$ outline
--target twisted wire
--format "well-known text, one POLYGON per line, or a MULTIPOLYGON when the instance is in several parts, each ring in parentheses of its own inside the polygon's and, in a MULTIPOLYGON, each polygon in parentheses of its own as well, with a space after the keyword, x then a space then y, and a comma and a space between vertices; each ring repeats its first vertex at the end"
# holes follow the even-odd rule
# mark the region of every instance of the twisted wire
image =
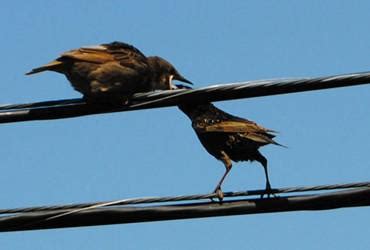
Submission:
POLYGON ((324 77, 308 78, 285 79, 262 80, 214 85, 197 89, 182 89, 162 91, 158 91, 146 93, 136 93, 130 100, 130 104, 119 106, 107 106, 87 104, 83 99, 72 99, 22 104, 0 105, 0 123, 15 122, 33 120, 57 119, 96 114, 154 108, 173 106, 186 102, 210 102, 244 98, 248 98, 273 95, 332 88, 343 87, 366 84, 370 83, 370 72, 364 72, 362 73, 356 73, 324 77))
POLYGON ((31 230, 50 229, 72 227, 91 226, 121 224, 171 220, 201 218, 221 216, 246 215, 281 212, 302 211, 319 211, 332 209, 370 206, 370 188, 355 188, 332 192, 323 192, 312 194, 297 195, 277 197, 273 197, 266 199, 233 199, 221 202, 201 202, 140 206, 117 206, 85 209, 85 211, 69 210, 64 210, 44 212, 26 213, 21 213, 4 216, 0 216, 0 232, 5 232, 31 230))
MULTIPOLYGON (((70 209, 78 209, 72 212, 77 212, 89 209, 102 207, 141 204, 161 203, 170 202, 204 200, 213 198, 217 198, 217 194, 211 193, 209 194, 181 195, 179 196, 151 197, 133 198, 110 201, 102 202, 87 203, 63 205, 47 206, 41 206, 25 208, 0 209, 0 214, 28 213, 35 212, 42 212, 63 210, 70 209)), ((273 194, 293 193, 300 192, 320 191, 327 190, 345 189, 362 188, 370 188, 370 182, 357 182, 355 183, 338 184, 326 185, 306 186, 290 187, 286 188, 272 189, 273 194)), ((227 192, 223 193, 225 198, 242 197, 265 194, 265 190, 251 190, 249 191, 227 192)))

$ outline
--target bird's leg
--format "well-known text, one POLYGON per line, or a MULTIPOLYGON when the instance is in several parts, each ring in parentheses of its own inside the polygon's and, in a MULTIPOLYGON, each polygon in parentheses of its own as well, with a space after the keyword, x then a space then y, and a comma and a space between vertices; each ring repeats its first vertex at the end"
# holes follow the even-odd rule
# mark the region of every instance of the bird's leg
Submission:
POLYGON ((271 193, 271 185, 269 179, 268 171, 267 168, 267 164, 265 165, 263 165, 266 179, 266 187, 267 197, 269 197, 271 193))
POLYGON ((218 183, 214 191, 217 195, 219 200, 222 201, 224 196, 223 197, 223 193, 221 189, 222 184, 226 177, 230 171, 232 167, 232 163, 231 160, 227 154, 223 151, 221 151, 222 156, 221 156, 220 160, 224 163, 226 169, 224 174, 218 183))
MULTIPOLYGON (((258 160, 262 165, 263 166, 266 180, 266 184, 265 193, 267 194, 267 198, 271 197, 269 196, 271 195, 276 196, 272 193, 271 188, 271 186, 268 173, 267 160, 264 156, 259 153, 258 158, 258 160)), ((261 198, 265 197, 264 196, 264 194, 261 194, 261 198)))

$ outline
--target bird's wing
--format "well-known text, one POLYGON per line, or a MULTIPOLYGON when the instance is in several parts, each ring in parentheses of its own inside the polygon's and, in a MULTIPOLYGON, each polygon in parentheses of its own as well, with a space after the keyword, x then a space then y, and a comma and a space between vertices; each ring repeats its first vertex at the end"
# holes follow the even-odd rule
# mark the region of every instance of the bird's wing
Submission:
POLYGON ((115 60, 114 56, 108 52, 107 48, 100 46, 93 46, 95 47, 78 48, 80 49, 71 50, 64 53, 59 57, 53 61, 49 63, 33 69, 29 72, 26 73, 26 75, 30 75, 48 70, 60 72, 65 71, 63 66, 67 62, 75 61, 82 62, 86 62, 98 64, 102 64, 115 60))
POLYGON ((233 133, 237 133, 258 132, 272 132, 272 130, 267 129, 253 122, 249 121, 222 121, 220 122, 215 124, 209 125, 207 125, 202 128, 199 129, 203 129, 205 133, 206 132, 218 132, 233 133))
POLYGON ((138 49, 131 45, 125 43, 119 42, 114 42, 112 43, 99 45, 97 46, 84 47, 74 50, 69 51, 62 54, 60 58, 66 58, 73 59, 79 61, 101 64, 113 61, 119 62, 122 66, 133 67, 146 63, 146 57, 138 49))
POLYGON ((245 120, 246 121, 241 120, 239 121, 222 121, 215 124, 202 126, 202 125, 198 126, 197 129, 198 132, 209 133, 215 132, 230 133, 238 133, 240 137, 246 138, 250 140, 264 144, 273 143, 271 144, 281 145, 272 139, 276 136, 269 133, 274 131, 265 128, 251 121, 245 120))
POLYGON ((106 48, 107 52, 113 56, 115 60, 121 64, 121 65, 126 67, 138 69, 141 68, 146 68, 147 66, 147 59, 145 55, 139 50, 133 46, 129 44, 121 42, 114 42, 107 44, 103 44, 102 47, 106 48))
POLYGON ((63 71, 63 65, 67 62, 75 61, 80 62, 85 62, 99 64, 104 64, 110 62, 114 62, 118 63, 123 66, 129 68, 136 70, 138 73, 146 70, 148 66, 145 55, 133 46, 125 43, 119 42, 114 42, 112 43, 99 45, 95 46, 85 47, 68 51, 64 53, 59 57, 55 60, 47 64, 37 68, 36 68, 25 74, 29 75, 47 70, 59 71, 57 72, 63 71))
POLYGON ((65 58, 72 59, 78 61, 88 62, 92 63, 101 64, 116 60, 115 59, 114 56, 110 53, 108 51, 105 47, 101 46, 98 46, 94 47, 87 47, 69 51, 62 54, 57 60, 60 59, 67 59, 65 58))

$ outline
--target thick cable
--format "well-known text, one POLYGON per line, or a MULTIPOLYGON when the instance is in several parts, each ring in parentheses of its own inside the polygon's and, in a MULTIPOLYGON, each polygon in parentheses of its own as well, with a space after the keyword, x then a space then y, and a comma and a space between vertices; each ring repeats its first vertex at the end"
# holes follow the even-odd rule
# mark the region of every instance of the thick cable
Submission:
MULTIPOLYGON (((23 208, 0 209, 0 214, 28 213, 33 212, 38 212, 55 211, 69 209, 86 209, 111 206, 117 206, 139 204, 164 203, 169 202, 204 200, 213 198, 217 198, 217 194, 209 194, 182 195, 178 196, 152 197, 131 198, 109 201, 86 203, 62 205, 48 206, 42 206, 23 208)), ((272 193, 276 194, 303 192, 318 191, 329 190, 346 189, 370 187, 370 182, 357 182, 355 183, 336 184, 328 185, 304 186, 272 189, 272 193)), ((228 192, 223 193, 225 198, 240 197, 244 197, 265 194, 265 190, 252 190, 248 191, 228 192)))
POLYGON ((298 92, 361 85, 370 83, 370 72, 365 72, 361 73, 357 73, 324 77, 309 78, 287 79, 262 80, 214 85, 197 89, 182 89, 162 91, 158 91, 146 93, 136 93, 130 100, 130 104, 120 106, 94 105, 85 103, 83 99, 75 99, 32 103, 26 104, 13 104, 0 106, 0 123, 18 122, 23 121, 37 120, 60 119, 87 115, 134 110, 174 106, 186 102, 208 102, 265 96, 298 92))

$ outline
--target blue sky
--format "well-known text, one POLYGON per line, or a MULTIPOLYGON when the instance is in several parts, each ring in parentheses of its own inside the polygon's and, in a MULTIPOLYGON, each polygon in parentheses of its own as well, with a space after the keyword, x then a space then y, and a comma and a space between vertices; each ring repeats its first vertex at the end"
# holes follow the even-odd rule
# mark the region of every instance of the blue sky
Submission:
MULTIPOLYGON (((121 40, 135 45, 147 55, 160 55, 173 63, 181 73, 198 87, 219 83, 271 78, 321 76, 370 70, 370 4, 366 1, 262 1, 136 1, 132 3, 120 1, 40 1, 4 1, 0 10, 2 70, 0 103, 16 103, 79 97, 79 93, 73 91, 64 76, 54 73, 46 73, 29 77, 23 75, 30 69, 50 61, 64 51, 82 46, 121 40)), ((1 125, 1 166, 0 187, 2 191, 0 207, 5 208, 95 201, 144 196, 192 194, 211 192, 224 170, 223 166, 203 149, 191 128, 188 118, 174 107, 161 109, 83 117, 53 121, 27 122, 1 125)), ((69 229, 64 229, 0 234, 1 249, 281 249, 367 249, 370 244, 368 220, 369 208, 353 208, 318 212, 298 212, 188 220, 69 229)), ((269 145, 261 150, 268 159, 272 187, 342 183, 370 180, 368 153, 370 147, 369 86, 346 88, 216 103, 218 106, 233 114, 253 120, 266 127, 280 132, 276 139, 289 149, 269 145)), ((224 185, 224 191, 237 191, 264 187, 263 169, 256 163, 237 163, 224 185)))

